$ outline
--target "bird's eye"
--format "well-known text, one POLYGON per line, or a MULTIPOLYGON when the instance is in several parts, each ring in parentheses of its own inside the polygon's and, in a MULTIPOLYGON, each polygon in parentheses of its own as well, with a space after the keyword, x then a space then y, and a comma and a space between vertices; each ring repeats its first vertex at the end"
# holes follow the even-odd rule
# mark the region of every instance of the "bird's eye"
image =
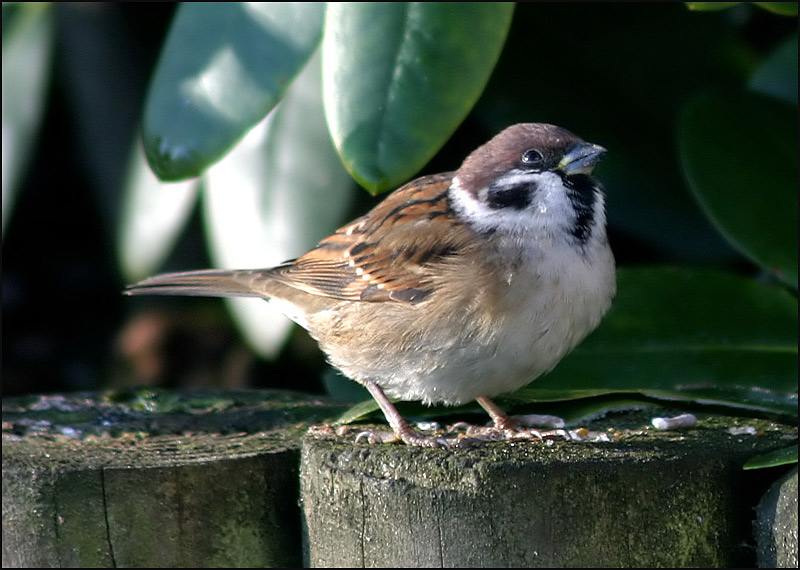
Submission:
POLYGON ((521 158, 522 163, 528 166, 536 167, 541 166, 544 160, 543 154, 539 151, 535 149, 529 149, 522 153, 521 158))

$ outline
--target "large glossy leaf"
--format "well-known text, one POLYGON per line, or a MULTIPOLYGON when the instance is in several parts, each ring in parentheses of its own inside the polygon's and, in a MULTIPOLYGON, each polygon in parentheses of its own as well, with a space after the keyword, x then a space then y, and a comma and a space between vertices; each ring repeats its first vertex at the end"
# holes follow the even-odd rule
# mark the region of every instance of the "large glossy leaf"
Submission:
POLYGON ((619 269, 618 274, 618 294, 612 309, 598 329, 552 371, 515 396, 535 400, 587 396, 592 389, 598 394, 613 392, 637 392, 653 396, 708 402, 793 415, 797 413, 798 336, 797 331, 797 299, 782 289, 725 273, 706 270, 649 268, 645 269, 619 269))
POLYGON ((447 140, 472 107, 481 93, 498 58, 509 28, 513 9, 513 3, 465 2, 361 2, 332 4, 328 10, 324 38, 324 90, 326 113, 334 142, 346 166, 359 183, 372 192, 383 191, 405 181, 419 170, 447 140))
POLYGON ((749 459, 742 468, 747 470, 779 466, 798 462, 798 445, 795 445, 781 449, 749 459))
POLYGON ((51 53, 54 35, 52 7, 46 4, 34 3, 3 3, 2 72, 2 231, 4 235, 15 200, 16 192, 28 163, 31 150, 36 139, 44 108, 46 89, 50 74, 51 53))
MULTIPOLYGON (((751 3, 775 14, 788 16, 797 15, 797 2, 753 2, 751 3)), ((742 2, 685 2, 690 10, 701 11, 717 11, 733 7, 744 3, 742 2)))
POLYGON ((324 3, 281 2, 247 3, 185 3, 178 10, 153 79, 147 101, 143 128, 146 153, 152 168, 162 180, 178 180, 197 176, 219 159, 256 124, 260 121, 279 100, 294 77, 316 48, 322 31, 324 3))
POLYGON ((786 16, 796 16, 798 13, 798 2, 787 2, 781 1, 779 2, 753 2, 753 4, 776 14, 786 16))
POLYGON ((688 104, 680 119, 679 144, 683 169, 694 194, 707 214, 724 236, 745 255, 796 289, 798 282, 798 148, 797 107, 754 95, 724 95, 711 93, 700 96, 688 104))
POLYGON ((730 8, 737 5, 742 4, 742 2, 684 2, 690 10, 699 11, 716 11, 730 8))
POLYGON ((795 35, 782 43, 771 53, 752 77, 749 84, 750 88, 754 91, 777 98, 791 104, 798 105, 798 36, 795 35))
POLYGON ((131 142, 139 136, 141 107, 146 87, 146 71, 141 60, 141 45, 130 29, 130 24, 125 18, 125 11, 117 4, 106 3, 97 5, 68 2, 56 5, 59 49, 59 78, 68 102, 72 128, 72 151, 87 179, 87 187, 93 194, 99 211, 105 214, 98 217, 109 240, 114 239, 118 230, 116 213, 122 209, 120 188, 125 182, 125 175, 131 156, 131 142))
MULTIPOLYGON (((207 231, 215 266, 231 268, 270 267, 304 252, 342 223, 353 197, 353 182, 341 163, 328 135, 323 116, 319 57, 314 57, 292 85, 281 102, 267 118, 247 135, 223 160, 208 170, 206 175, 204 200, 207 231)), ((229 299, 236 319, 251 346, 263 355, 274 356, 281 346, 289 329, 289 321, 268 304, 258 299, 229 299)))
POLYGON ((124 186, 124 199, 119 220, 118 247, 119 263, 123 277, 128 282, 134 282, 156 273, 172 249, 180 232, 184 227, 198 194, 198 180, 192 180, 175 183, 165 183, 158 180, 147 164, 140 141, 136 141, 128 166, 124 186))

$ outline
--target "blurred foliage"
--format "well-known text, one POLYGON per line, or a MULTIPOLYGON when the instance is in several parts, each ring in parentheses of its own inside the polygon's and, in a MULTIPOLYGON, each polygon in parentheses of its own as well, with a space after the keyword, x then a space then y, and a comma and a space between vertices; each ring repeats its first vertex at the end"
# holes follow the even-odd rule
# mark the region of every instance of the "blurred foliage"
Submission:
MULTIPOLYGON (((516 396, 526 401, 564 399, 608 393, 638 394, 716 404, 793 419, 797 412, 797 229, 798 225, 797 38, 794 3, 395 3, 186 3, 176 9, 144 5, 3 3, 3 206, 4 300, 3 379, 21 392, 27 366, 40 357, 38 372, 71 350, 48 346, 61 341, 42 332, 49 325, 74 341, 70 349, 88 355, 87 343, 97 342, 104 353, 68 363, 56 374, 61 387, 90 387, 109 382, 106 366, 114 339, 125 338, 124 313, 146 306, 111 298, 124 283, 160 270, 220 266, 267 266, 296 255, 370 203, 353 179, 373 193, 388 190, 417 174, 455 169, 468 152, 511 123, 538 121, 559 124, 611 150, 597 173, 607 186, 610 233, 620 267, 619 292, 614 308, 600 328, 553 372, 516 396), (204 232, 209 243, 207 260, 196 238, 204 232), (77 243, 88 250, 80 264, 74 264, 77 243)), ((286 343, 287 326, 257 301, 235 310, 250 346, 274 357, 286 343)), ((299 362, 309 359, 306 339, 294 336, 287 351, 299 362)), ((211 318, 218 323, 218 305, 209 304, 211 318)), ((289 386, 309 385, 292 375, 289 386)))
MULTIPOLYGON (((797 2, 752 2, 752 4, 759 7, 777 14, 790 16, 798 14, 797 2)), ((687 2, 688 9, 699 11, 710 11, 723 10, 745 3, 743 2, 687 2)))

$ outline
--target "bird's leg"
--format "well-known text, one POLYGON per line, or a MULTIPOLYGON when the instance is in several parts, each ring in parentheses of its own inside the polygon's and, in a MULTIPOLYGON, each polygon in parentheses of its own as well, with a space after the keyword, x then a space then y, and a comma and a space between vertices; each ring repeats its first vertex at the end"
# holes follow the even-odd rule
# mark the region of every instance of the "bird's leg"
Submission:
POLYGON ((564 429, 546 430, 535 429, 534 425, 550 425, 553 420, 557 421, 556 425, 563 428, 563 420, 552 416, 517 416, 513 418, 508 415, 488 397, 477 397, 476 401, 489 415, 492 419, 495 429, 506 434, 506 439, 531 439, 560 438, 569 439, 568 433, 564 429))
POLYGON ((520 427, 519 423, 510 418, 503 410, 487 397, 479 397, 475 400, 490 416, 496 428, 500 430, 514 430, 520 427))
POLYGON ((364 384, 381 409, 393 430, 393 434, 373 432, 365 432, 370 442, 375 443, 390 442, 397 439, 402 440, 406 445, 429 447, 447 447, 448 443, 444 439, 420 434, 413 430, 408 423, 400 414, 379 386, 373 382, 367 380, 364 384))

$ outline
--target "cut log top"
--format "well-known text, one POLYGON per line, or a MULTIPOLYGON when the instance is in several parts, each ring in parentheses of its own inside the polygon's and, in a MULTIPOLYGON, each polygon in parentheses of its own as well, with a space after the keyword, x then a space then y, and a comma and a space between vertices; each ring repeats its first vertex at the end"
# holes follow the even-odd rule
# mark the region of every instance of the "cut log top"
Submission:
POLYGON ((144 468, 257 455, 272 450, 299 449, 301 437, 310 425, 316 422, 333 419, 348 407, 304 395, 281 391, 180 391, 142 389, 123 392, 87 393, 9 398, 3 400, 3 450, 19 461, 38 461, 37 457, 46 456, 54 467, 77 463, 83 467, 107 468, 112 467, 144 468))
POLYGON ((504 442, 463 449, 427 449, 354 443, 354 437, 319 428, 307 434, 308 425, 337 417, 346 407, 288 393, 244 392, 132 392, 124 398, 85 394, 3 400, 3 566, 231 567, 250 566, 453 566, 741 566, 754 563, 751 532, 752 510, 776 474, 774 470, 742 471, 746 459, 796 442, 797 428, 756 419, 701 416, 696 428, 659 432, 650 425, 650 411, 609 415, 585 426, 611 441, 504 442))

